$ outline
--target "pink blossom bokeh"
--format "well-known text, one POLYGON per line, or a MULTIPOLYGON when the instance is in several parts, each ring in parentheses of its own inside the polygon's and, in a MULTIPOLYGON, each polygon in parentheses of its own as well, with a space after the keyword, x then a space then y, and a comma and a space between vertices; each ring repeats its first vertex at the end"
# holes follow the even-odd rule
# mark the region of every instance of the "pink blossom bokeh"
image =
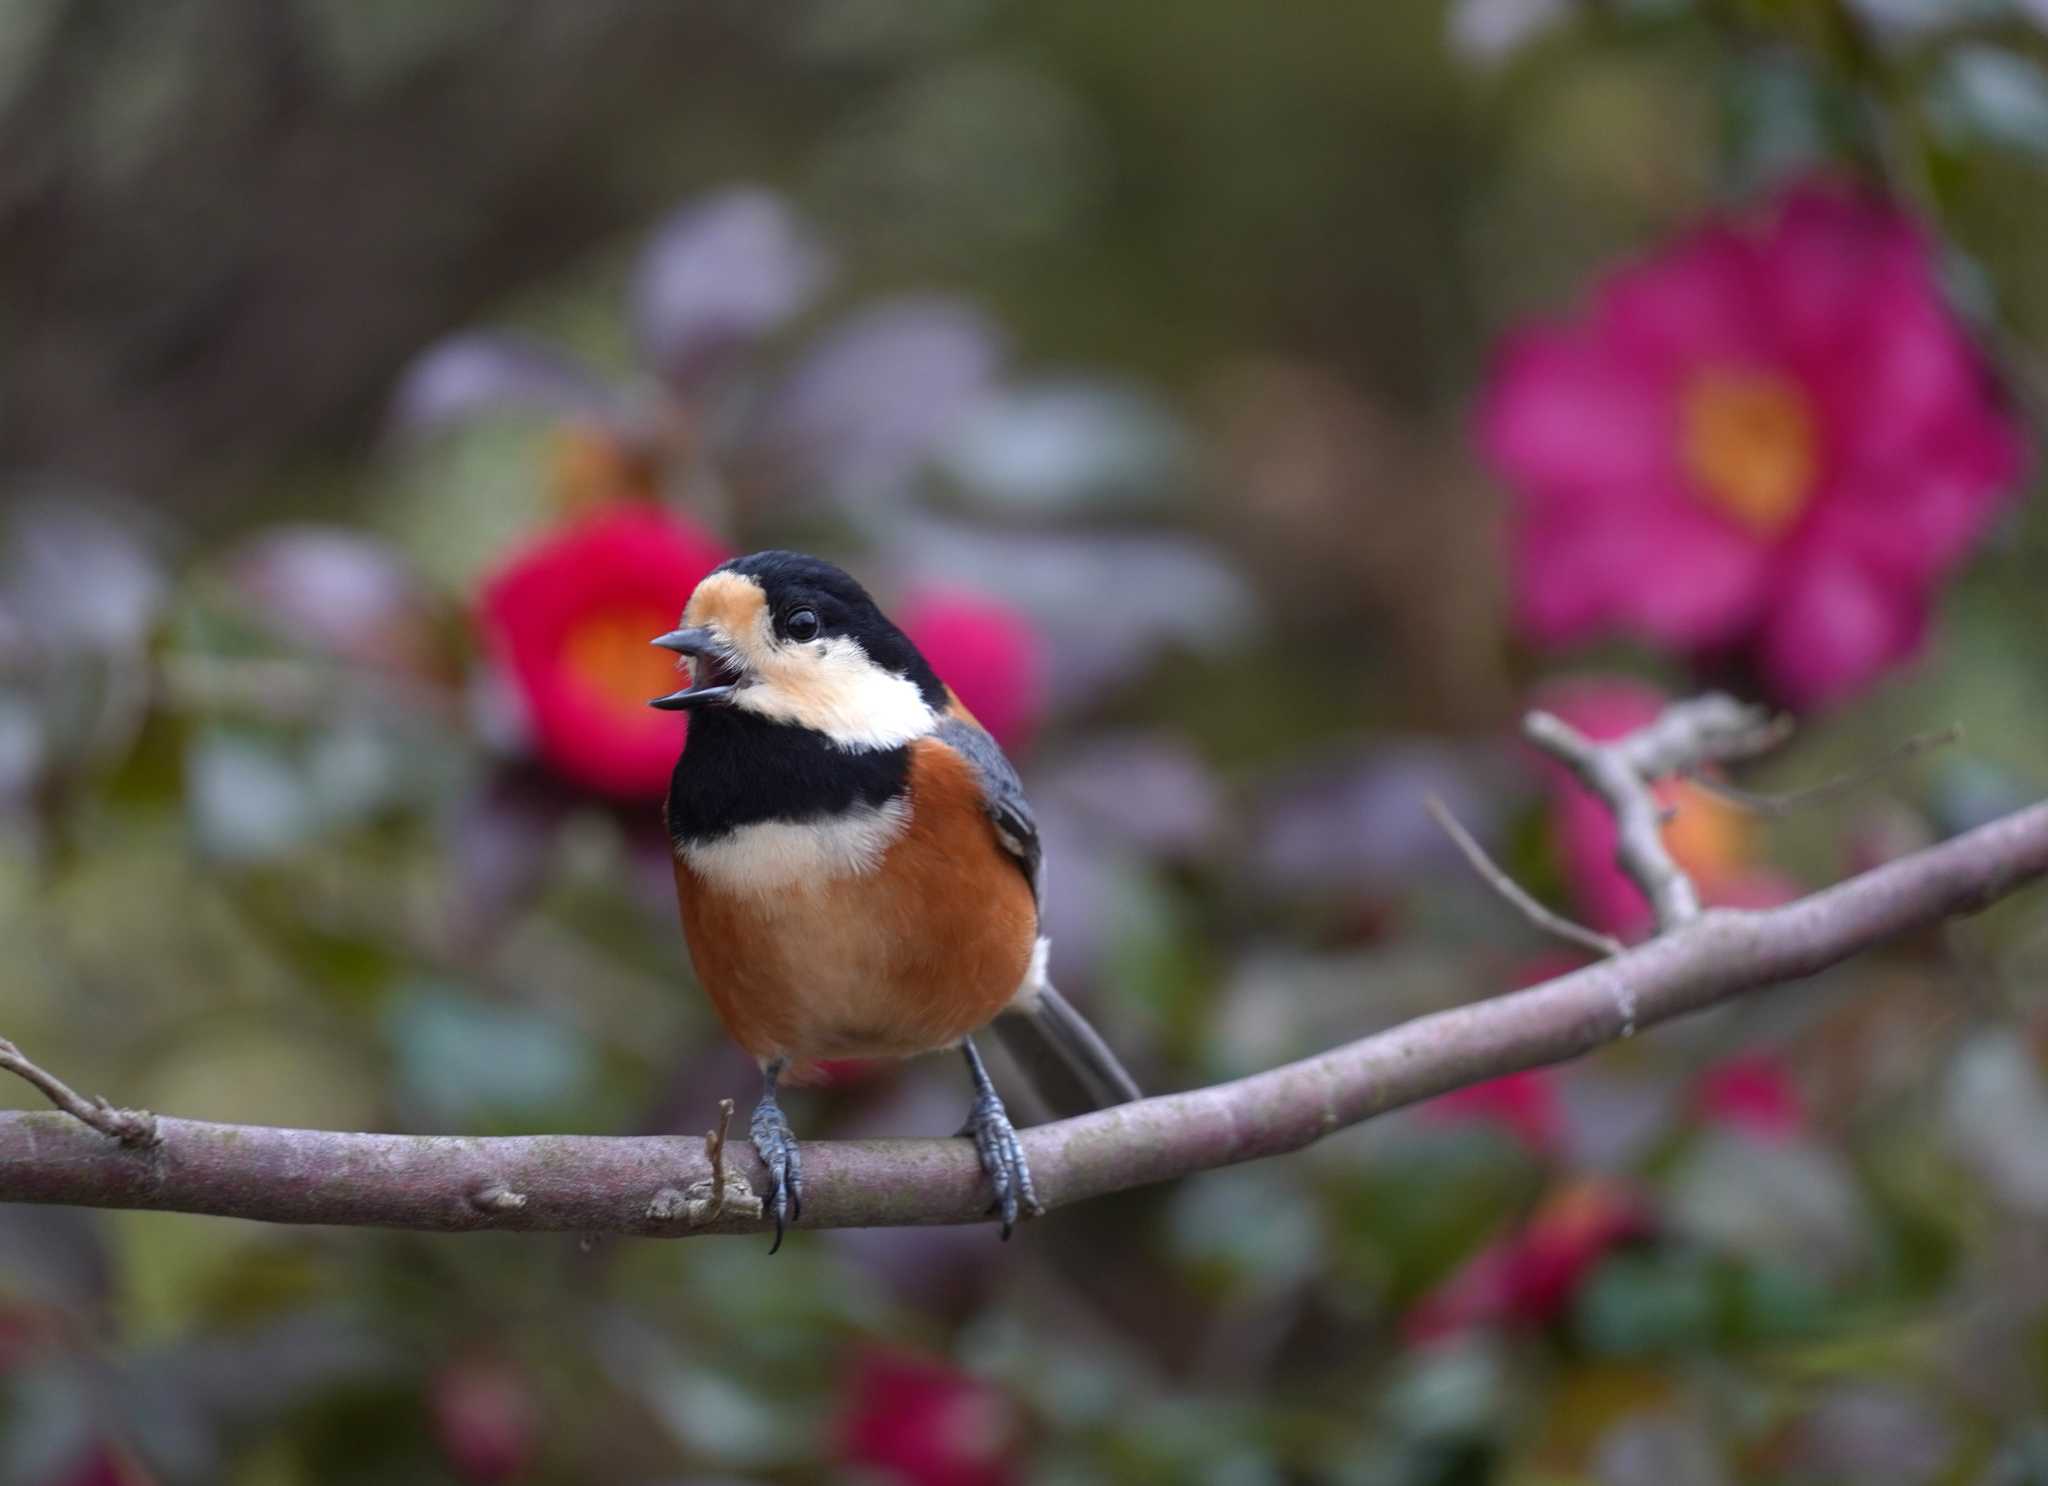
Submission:
POLYGON ((1611 1178, 1586 1176, 1558 1188, 1543 1200, 1526 1221, 1482 1248, 1410 1309, 1402 1327, 1409 1341, 1426 1345, 1480 1328, 1545 1326, 1561 1318, 1601 1260, 1618 1246, 1649 1236, 1655 1229, 1654 1215, 1642 1195, 1629 1185, 1611 1178))
POLYGON ((1935 595, 2015 490, 2028 464, 2023 432, 1999 402, 1986 366, 1945 304, 1927 236, 1894 206, 1829 182, 1808 182, 1784 192, 1752 217, 1710 220, 1644 260, 1611 273, 1576 319, 1521 328, 1500 346, 1478 421, 1483 451, 1513 494, 1511 566, 1517 624, 1532 642, 1551 649, 1600 635, 1628 634, 1686 654, 1742 654, 1776 695, 1795 706, 1828 703, 1855 692, 1918 649, 1935 595))
POLYGON ((1042 719, 1048 690, 1044 643, 1026 619, 1014 609, 986 595, 954 587, 929 587, 911 591, 898 605, 895 620, 964 705, 1004 748, 1016 750, 1028 743, 1042 719))
POLYGON ((860 1479, 906 1486, 1008 1486, 1018 1479, 1016 1464, 1023 1424, 1015 1404, 999 1389, 943 1362, 892 1349, 862 1348, 850 1355, 845 1399, 837 1430, 839 1464, 860 1474, 860 1479))

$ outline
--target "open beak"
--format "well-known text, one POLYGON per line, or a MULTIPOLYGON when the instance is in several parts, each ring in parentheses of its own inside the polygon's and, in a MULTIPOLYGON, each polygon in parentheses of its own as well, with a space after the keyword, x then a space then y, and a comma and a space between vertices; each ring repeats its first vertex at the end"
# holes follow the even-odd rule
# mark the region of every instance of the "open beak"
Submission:
POLYGON ((723 651, 712 631, 702 627, 678 629, 653 640, 651 644, 691 658, 691 686, 650 701, 649 705, 660 710, 680 711, 728 701, 736 690, 738 674, 725 659, 723 651))

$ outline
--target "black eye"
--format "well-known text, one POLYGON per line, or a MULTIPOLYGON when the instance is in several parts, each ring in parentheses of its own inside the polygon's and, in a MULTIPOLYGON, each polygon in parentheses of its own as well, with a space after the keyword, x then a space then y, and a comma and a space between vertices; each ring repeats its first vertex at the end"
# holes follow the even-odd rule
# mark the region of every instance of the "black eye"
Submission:
POLYGON ((795 641, 807 641, 816 637, 820 628, 820 621, 815 611, 806 607, 793 610, 784 619, 784 629, 788 636, 795 641))

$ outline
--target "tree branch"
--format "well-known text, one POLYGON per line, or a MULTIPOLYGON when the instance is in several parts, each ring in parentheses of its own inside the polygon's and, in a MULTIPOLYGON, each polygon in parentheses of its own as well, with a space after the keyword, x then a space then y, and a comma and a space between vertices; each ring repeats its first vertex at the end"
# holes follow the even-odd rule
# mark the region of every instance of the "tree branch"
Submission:
POLYGON ((1618 829, 1617 862, 1652 905, 1658 930, 1668 932, 1694 920, 1701 911, 1696 888, 1672 858, 1663 840, 1664 811, 1653 790, 1658 779, 1706 764, 1754 757, 1775 747, 1788 734, 1790 722, 1718 693, 1669 705, 1653 722, 1610 742, 1597 742, 1549 712, 1533 711, 1525 718, 1523 731, 1529 741, 1564 764, 1610 809, 1618 829))
MULTIPOLYGON (((1417 1019, 1378 1035, 1232 1083, 1147 1100, 1020 1132, 1042 1202, 1049 1207, 1301 1148, 1346 1125, 1483 1080, 1576 1057, 1627 1033, 1823 969, 1890 936, 1983 907, 2048 872, 2048 804, 2040 804, 1781 908, 1758 912, 1712 910, 1627 953, 1528 990, 1417 1019)), ((274 1221, 442 1230, 580 1231, 653 1235, 763 1231, 753 1202, 677 1202, 679 1193, 720 1191, 701 1138, 549 1136, 486 1138, 321 1132, 158 1119, 158 1144, 132 1150, 62 1113, 0 1115, 0 1200, 181 1211, 274 1221)), ((988 1199, 971 1143, 957 1138, 808 1143, 802 1228, 964 1223, 984 1220, 988 1199)), ((765 1179, 752 1155, 733 1151, 757 1191, 765 1179)))

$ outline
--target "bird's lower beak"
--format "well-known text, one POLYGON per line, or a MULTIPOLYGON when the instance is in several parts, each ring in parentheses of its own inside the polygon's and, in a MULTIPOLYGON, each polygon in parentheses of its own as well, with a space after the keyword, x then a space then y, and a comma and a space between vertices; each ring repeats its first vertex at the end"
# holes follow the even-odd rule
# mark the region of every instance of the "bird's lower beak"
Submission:
POLYGON ((650 643, 690 658, 692 684, 688 687, 650 701, 649 705, 660 710, 688 710, 699 706, 727 702, 737 688, 738 673, 725 658, 724 650, 711 630, 701 627, 678 629, 655 639, 650 643))

